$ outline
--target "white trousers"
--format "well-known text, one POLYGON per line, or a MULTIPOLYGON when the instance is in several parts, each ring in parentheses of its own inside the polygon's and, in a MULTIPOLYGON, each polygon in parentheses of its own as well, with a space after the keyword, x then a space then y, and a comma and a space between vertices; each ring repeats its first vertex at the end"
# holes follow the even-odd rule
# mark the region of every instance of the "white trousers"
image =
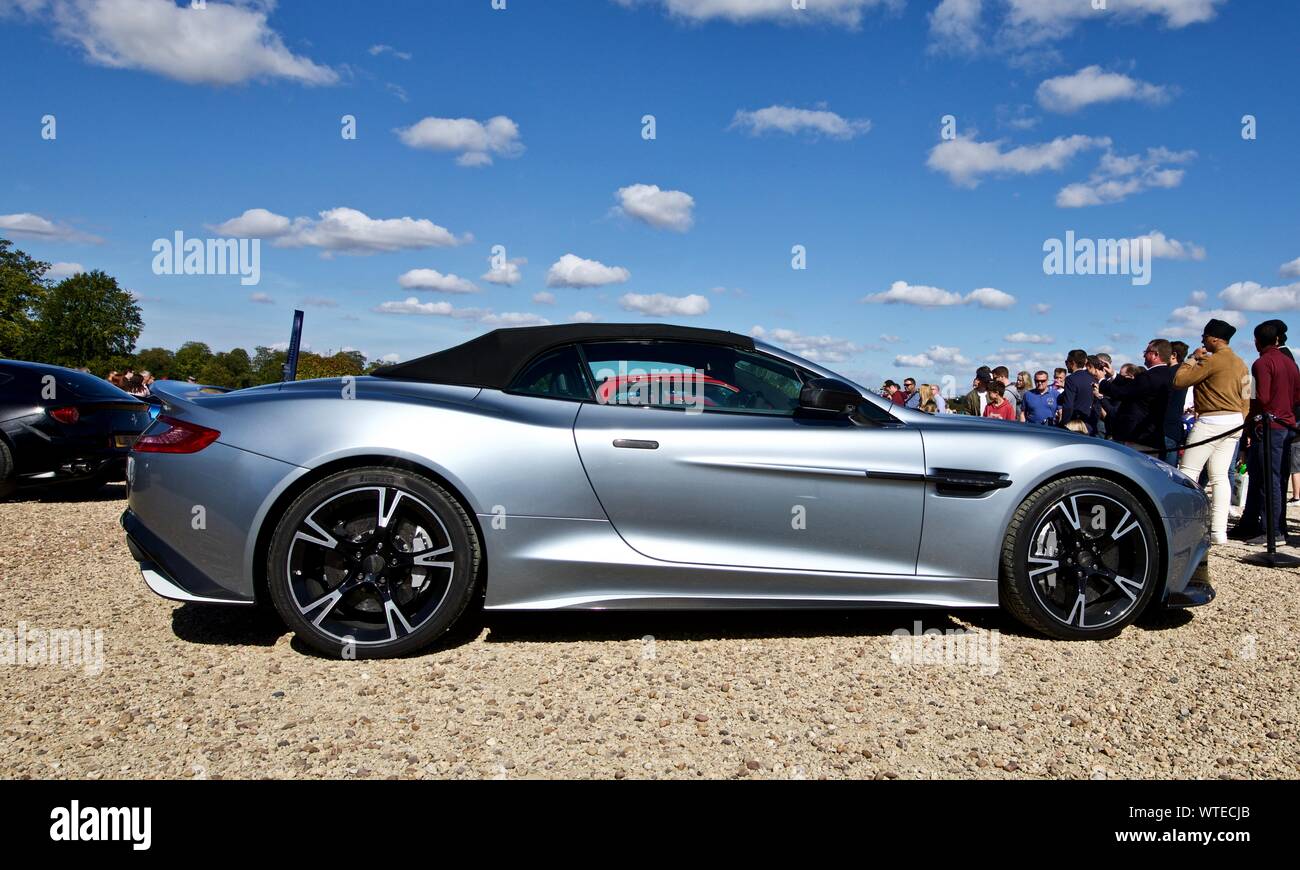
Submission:
MULTIPOLYGON (((1208 467, 1208 489, 1211 505, 1211 535, 1220 541, 1226 533, 1231 493, 1229 477, 1231 460, 1241 433, 1236 433, 1184 451, 1179 466, 1181 471, 1198 482, 1202 471, 1208 467)), ((1244 420, 1243 415, 1238 413, 1200 417, 1195 424, 1186 442, 1192 445, 1242 426, 1244 420)))

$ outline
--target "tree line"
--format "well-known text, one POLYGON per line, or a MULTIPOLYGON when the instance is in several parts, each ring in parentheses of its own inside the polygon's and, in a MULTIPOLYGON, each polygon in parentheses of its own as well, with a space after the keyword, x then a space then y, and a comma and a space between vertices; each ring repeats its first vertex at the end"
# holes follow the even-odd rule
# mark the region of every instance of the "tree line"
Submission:
MULTIPOLYGON (((46 277, 51 264, 34 259, 0 237, 0 358, 35 361, 74 368, 85 368, 102 377, 112 371, 149 370, 156 379, 184 380, 191 377, 200 383, 240 388, 281 381, 286 351, 258 346, 251 355, 244 347, 214 352, 205 342, 187 341, 174 350, 158 347, 135 350, 143 325, 142 311, 133 297, 111 276, 99 270, 79 273, 57 282, 46 277)), ((324 355, 303 350, 299 356, 297 379, 366 374, 383 363, 369 361, 357 350, 324 355)))

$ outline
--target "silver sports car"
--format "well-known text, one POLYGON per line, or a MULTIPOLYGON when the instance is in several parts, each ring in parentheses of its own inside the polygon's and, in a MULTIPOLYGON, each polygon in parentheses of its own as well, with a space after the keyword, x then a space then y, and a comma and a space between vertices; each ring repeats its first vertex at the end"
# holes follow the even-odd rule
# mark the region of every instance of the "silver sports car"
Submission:
POLYGON ((487 610, 916 607, 1004 607, 1030 628, 1060 639, 1107 639, 1151 607, 1185 607, 1208 603, 1206 500, 1194 482, 1170 466, 1119 445, 1051 428, 956 416, 933 416, 895 406, 812 362, 736 333, 673 326, 579 324, 497 330, 452 348, 361 377, 285 383, 211 396, 174 382, 156 386, 166 409, 133 447, 128 470, 129 507, 121 520, 149 587, 179 601, 246 605, 268 600, 298 637, 330 655, 376 657, 406 654, 439 638, 478 597, 487 610))

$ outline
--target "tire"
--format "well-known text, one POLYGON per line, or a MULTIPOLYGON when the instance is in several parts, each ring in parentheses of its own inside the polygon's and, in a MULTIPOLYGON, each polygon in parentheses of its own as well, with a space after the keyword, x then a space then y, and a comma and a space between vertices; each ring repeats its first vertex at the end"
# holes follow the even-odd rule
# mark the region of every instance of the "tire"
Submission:
POLYGON ((464 613, 477 588, 482 558, 480 539, 469 514, 449 492, 421 475, 389 468, 369 467, 332 474, 308 488, 290 505, 278 523, 269 547, 266 575, 271 600, 286 625, 310 647, 333 657, 368 659, 403 656, 428 646, 450 629, 464 613))
POLYGON ((6 497, 16 489, 16 484, 10 479, 15 473, 16 465, 11 451, 4 438, 0 436, 0 498, 6 497))
POLYGON ((1073 476, 1049 483, 1030 495, 1015 512, 1005 536, 1001 558, 1000 595, 1002 605, 1025 626, 1053 638, 1068 640, 1100 640, 1114 637, 1139 616, 1164 582, 1159 575, 1160 541, 1154 523, 1142 503, 1126 489, 1106 479, 1088 476, 1073 476))

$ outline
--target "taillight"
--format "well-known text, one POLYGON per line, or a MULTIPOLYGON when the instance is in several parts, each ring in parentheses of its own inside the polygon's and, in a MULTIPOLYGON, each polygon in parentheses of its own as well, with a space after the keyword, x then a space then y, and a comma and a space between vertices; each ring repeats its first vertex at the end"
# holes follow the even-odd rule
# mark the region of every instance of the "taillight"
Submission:
POLYGON ((220 435, 219 431, 164 415, 159 417, 146 433, 140 436, 133 446, 133 452, 146 453, 192 454, 200 451, 216 440, 220 435), (160 423, 168 428, 155 431, 160 423))
POLYGON ((79 410, 75 407, 70 406, 49 410, 48 412, 51 417, 60 422, 66 424, 74 424, 78 422, 80 418, 79 410))

